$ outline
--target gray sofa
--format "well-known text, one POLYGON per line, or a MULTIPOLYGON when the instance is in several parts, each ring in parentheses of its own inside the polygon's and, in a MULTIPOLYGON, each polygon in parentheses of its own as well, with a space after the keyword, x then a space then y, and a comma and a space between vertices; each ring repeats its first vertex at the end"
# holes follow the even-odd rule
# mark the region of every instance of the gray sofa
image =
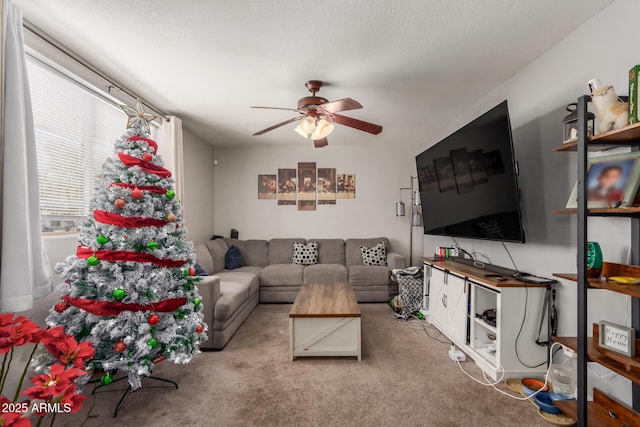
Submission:
POLYGON ((208 274, 198 285, 205 309, 205 320, 209 326, 209 339, 200 347, 216 349, 222 349, 240 326, 248 317, 258 303, 292 303, 300 287, 306 283, 351 283, 359 302, 386 302, 388 297, 388 285, 389 269, 405 268, 405 258, 400 254, 389 252, 389 242, 387 238, 354 239, 301 239, 241 240, 224 238, 195 244, 197 261, 208 274), (305 242, 318 241, 318 264, 306 266, 293 264, 293 242, 305 242), (387 248, 388 266, 367 266, 363 264, 360 246, 371 247, 383 241, 387 248), (231 245, 238 247, 242 254, 243 266, 233 270, 225 270, 225 254, 231 245))

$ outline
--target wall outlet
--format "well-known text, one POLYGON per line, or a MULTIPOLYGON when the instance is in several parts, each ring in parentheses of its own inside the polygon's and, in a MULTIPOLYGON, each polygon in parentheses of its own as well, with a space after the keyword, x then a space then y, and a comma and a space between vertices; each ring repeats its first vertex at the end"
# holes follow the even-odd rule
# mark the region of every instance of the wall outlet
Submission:
POLYGON ((450 357, 452 361, 459 361, 463 362, 466 361, 466 356, 462 351, 453 349, 448 351, 449 357, 450 357))

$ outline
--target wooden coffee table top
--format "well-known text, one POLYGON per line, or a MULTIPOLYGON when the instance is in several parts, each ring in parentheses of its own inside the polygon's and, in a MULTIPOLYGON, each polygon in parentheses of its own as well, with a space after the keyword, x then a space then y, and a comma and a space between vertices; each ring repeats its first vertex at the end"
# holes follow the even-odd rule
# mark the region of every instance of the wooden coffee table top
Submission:
POLYGON ((360 312, 354 292, 350 284, 307 284, 303 285, 297 295, 288 317, 306 317, 310 318, 317 317, 360 317, 360 312))

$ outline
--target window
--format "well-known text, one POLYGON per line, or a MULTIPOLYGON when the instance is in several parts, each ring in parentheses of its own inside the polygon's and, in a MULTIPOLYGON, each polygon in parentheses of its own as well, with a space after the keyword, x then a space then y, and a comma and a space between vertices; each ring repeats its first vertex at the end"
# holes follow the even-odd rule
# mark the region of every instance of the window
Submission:
POLYGON ((121 110, 82 85, 34 58, 28 57, 27 64, 34 122, 40 193, 40 204, 43 232, 73 232, 78 230, 83 220, 89 213, 89 205, 104 161, 114 153, 113 142, 125 131, 126 117, 121 110))

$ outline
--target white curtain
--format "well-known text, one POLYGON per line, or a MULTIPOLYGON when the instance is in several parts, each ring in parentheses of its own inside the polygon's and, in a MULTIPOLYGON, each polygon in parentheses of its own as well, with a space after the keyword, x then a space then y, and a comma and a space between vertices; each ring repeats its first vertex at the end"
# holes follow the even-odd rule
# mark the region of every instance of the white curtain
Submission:
POLYGON ((36 149, 23 39, 23 29, 22 10, 10 0, 2 0, 2 71, 3 77, 2 118, 2 177, 1 198, 2 224, 0 266, 0 312, 22 311, 32 308, 33 299, 48 294, 52 288, 52 278, 42 239, 39 203, 39 194, 36 149))
POLYGON ((168 119, 162 120, 161 137, 159 144, 158 153, 162 156, 164 163, 164 167, 172 172, 172 176, 176 182, 176 197, 182 201, 184 207, 184 176, 183 153, 183 143, 182 120, 174 116, 169 116, 168 119))

